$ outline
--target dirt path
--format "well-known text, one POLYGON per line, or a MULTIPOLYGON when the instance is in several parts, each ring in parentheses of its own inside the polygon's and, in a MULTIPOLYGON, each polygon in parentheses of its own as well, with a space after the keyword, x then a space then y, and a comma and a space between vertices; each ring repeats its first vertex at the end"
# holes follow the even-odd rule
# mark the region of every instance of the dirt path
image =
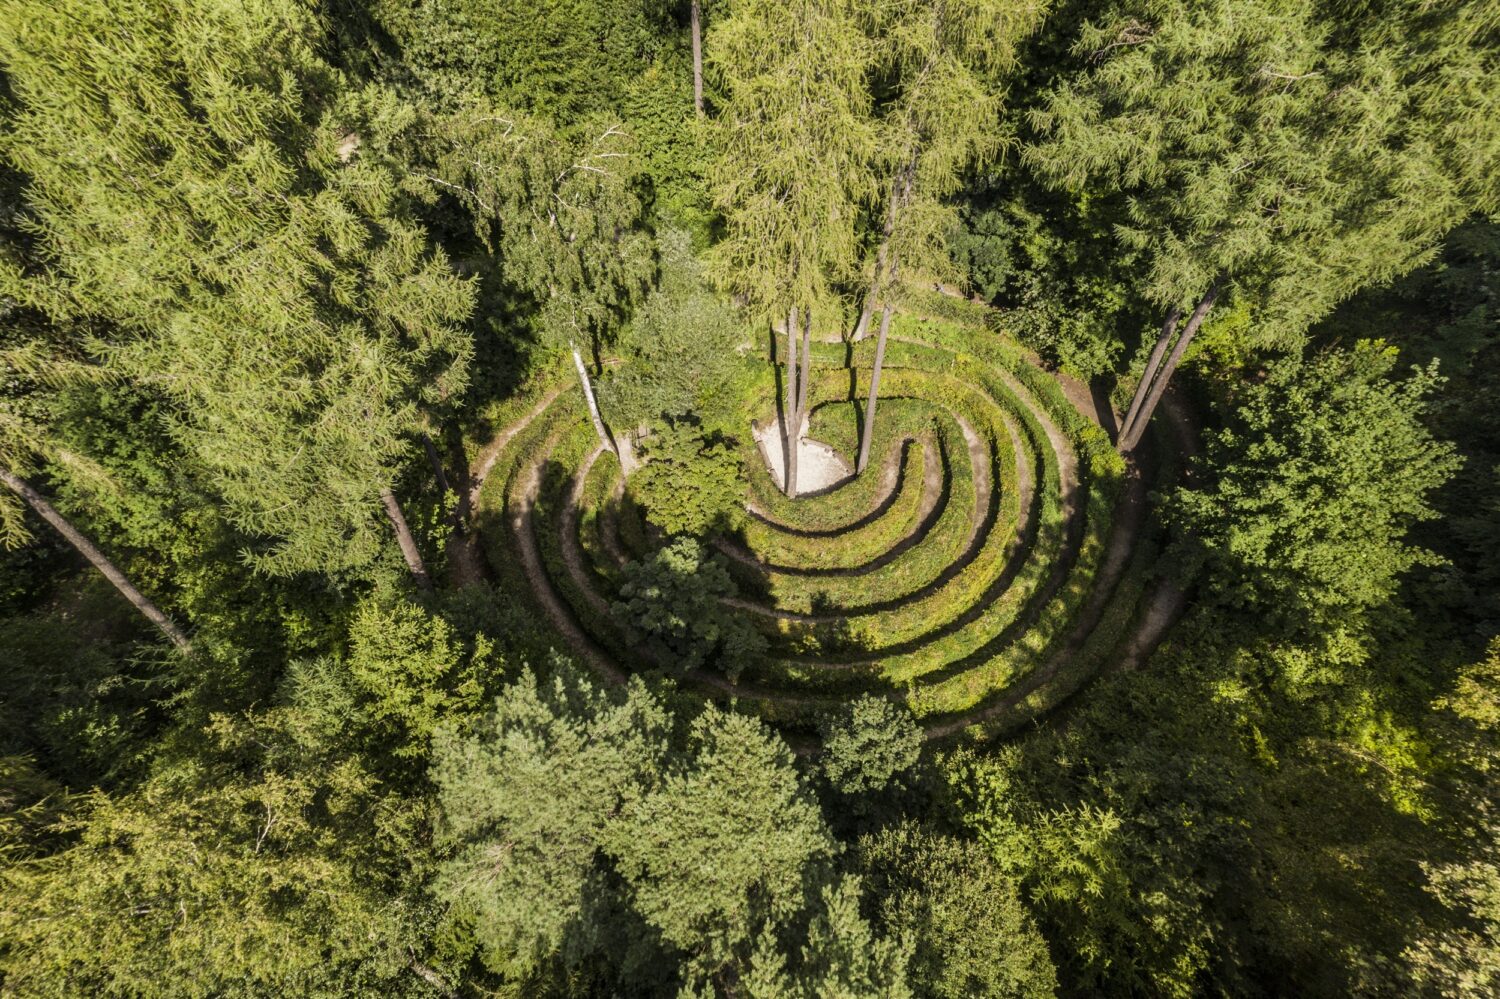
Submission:
MULTIPOLYGON (((541 470, 550 446, 527 466, 521 495, 511 518, 511 530, 516 541, 521 570, 531 586, 532 592, 556 630, 577 653, 602 677, 612 684, 624 684, 627 675, 581 627, 547 578, 534 530, 534 505, 540 485, 541 470)), ((534 419, 535 411, 527 419, 534 419)))
MULTIPOLYGON (((505 429, 480 451, 468 473, 463 508, 470 518, 477 509, 484 483, 504 449, 558 398, 572 387, 568 381, 562 381, 550 390, 517 422, 505 429)), ((481 583, 485 576, 477 532, 465 517, 461 517, 450 534, 447 547, 449 584, 456 588, 481 583)))
MULTIPOLYGON (((1147 522, 1148 483, 1137 468, 1131 473, 1088 597, 1066 633, 1062 645, 1036 670, 981 710, 936 721, 925 729, 926 739, 941 739, 1002 716, 1049 683, 1080 650, 1097 627, 1127 569, 1140 530, 1147 522)), ((543 468, 554 443, 550 441, 527 459, 520 490, 508 518, 520 567, 548 619, 567 645, 607 681, 619 684, 629 675, 590 635, 547 576, 536 533, 535 508, 543 468)), ((1169 580, 1163 580, 1150 592, 1129 631, 1103 669, 1131 669, 1143 664, 1187 606, 1186 594, 1169 580)), ((589 454, 573 477, 567 504, 558 519, 562 557, 569 576, 584 594, 591 613, 608 613, 608 600, 597 592, 578 537, 582 496, 589 471, 602 453, 602 446, 589 454)), ((1079 487, 1076 458, 1068 441, 1035 399, 1009 373, 996 369, 995 373, 1036 417, 1058 462, 1064 525, 1078 538, 1079 487)), ((717 674, 694 670, 687 681, 715 696, 812 709, 841 703, 843 698, 768 689, 732 683, 717 674)), ((507 445, 572 386, 565 381, 540 398, 528 413, 500 434, 480 452, 468 482, 469 507, 476 510, 483 483, 507 445)), ((1021 503, 1015 547, 1026 531, 1036 489, 1017 428, 1006 418, 1017 458, 1017 489, 1021 503)), ((478 538, 472 531, 451 548, 449 576, 459 585, 482 578, 478 538)), ((1162 408, 1184 457, 1196 451, 1196 428, 1177 398, 1169 394, 1162 408)), ((960 418, 972 462, 984 464, 984 476, 976 476, 976 495, 984 481, 984 501, 975 505, 976 511, 988 511, 993 475, 985 442, 960 418)), ((600 535, 606 556, 617 562, 626 558, 610 523, 600 535)), ((900 474, 901 441, 883 466, 892 497, 900 474)), ((1092 419, 1098 418, 1080 403, 1077 387, 1068 392, 1069 401, 1092 419)), ((811 741, 794 735, 789 740, 801 754, 812 750, 811 741)), ((793 617, 807 620, 842 619, 843 614, 793 617)), ((623 491, 623 480, 615 485, 615 498, 623 491)), ((985 512, 974 521, 982 528, 985 512)), ((971 522, 970 544, 976 532, 971 522)))
MULTIPOLYGON (((925 739, 940 740, 1001 716, 1055 678, 1062 668, 1080 651, 1099 624, 1118 585, 1125 574, 1142 529, 1147 523, 1149 485, 1140 467, 1131 466, 1125 494, 1120 504, 1106 550, 1088 597, 1069 630, 1061 648, 1039 668, 1007 690, 1005 696, 982 709, 924 726, 925 739)), ((1171 580, 1163 579, 1146 599, 1137 621, 1110 663, 1100 670, 1138 667, 1158 645, 1186 607, 1186 593, 1171 580)), ((1162 408, 1171 423, 1182 455, 1197 453, 1197 434, 1185 411, 1175 398, 1167 397, 1162 408)))
MULTIPOLYGON (((806 496, 828 491, 853 477, 853 470, 846 460, 831 446, 808 437, 809 419, 804 415, 798 435, 798 448, 797 495, 806 496)), ((763 427, 757 423, 752 423, 752 433, 773 480, 779 488, 783 488, 785 461, 783 421, 778 416, 772 425, 763 427)))
POLYGON ((854 577, 866 575, 888 564, 923 540, 941 515, 944 473, 942 462, 928 459, 925 455, 934 454, 936 442, 930 435, 924 437, 924 473, 919 503, 913 515, 910 528, 888 548, 871 560, 859 565, 818 569, 775 564, 762 558, 745 546, 730 538, 717 538, 715 548, 727 556, 764 573, 804 577, 854 577))
POLYGON ((739 598, 725 598, 725 605, 764 617, 791 622, 812 624, 844 621, 851 618, 881 613, 902 605, 927 599, 953 579, 977 554, 984 544, 985 528, 992 515, 990 499, 994 483, 988 446, 967 421, 956 414, 950 413, 964 436, 972 468, 975 493, 968 534, 960 547, 960 556, 943 569, 935 579, 908 593, 873 603, 840 608, 834 612, 804 613, 788 611, 739 598))

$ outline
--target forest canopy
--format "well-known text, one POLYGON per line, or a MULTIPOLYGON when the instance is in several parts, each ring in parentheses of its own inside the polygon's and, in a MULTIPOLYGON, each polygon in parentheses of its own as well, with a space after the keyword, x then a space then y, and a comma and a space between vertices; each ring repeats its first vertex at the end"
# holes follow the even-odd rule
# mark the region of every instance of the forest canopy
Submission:
POLYGON ((1492 997, 1500 988, 1500 4, 1474 0, 0 0, 0 997, 432 996, 923 997, 1306 995, 1492 997))

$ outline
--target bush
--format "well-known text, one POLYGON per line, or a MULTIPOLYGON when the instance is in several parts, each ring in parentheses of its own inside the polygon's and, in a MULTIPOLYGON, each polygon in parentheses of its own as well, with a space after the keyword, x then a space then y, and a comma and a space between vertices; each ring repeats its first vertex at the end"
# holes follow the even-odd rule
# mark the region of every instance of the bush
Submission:
POLYGON ((736 528, 743 519, 743 486, 739 448, 720 433, 707 432, 696 421, 684 416, 667 420, 661 428, 642 441, 643 466, 629 479, 633 499, 644 508, 648 519, 668 535, 702 536, 712 532, 722 533, 736 528))
POLYGON ((845 794, 859 794, 884 790, 918 763, 922 745, 922 733, 908 709, 885 698, 867 695, 850 702, 823 725, 824 753, 820 761, 823 772, 832 787, 845 794))
POLYGON ((620 597, 612 609, 619 620, 654 644, 659 655, 673 659, 677 667, 685 671, 714 662, 733 680, 745 666, 764 651, 765 641, 733 608, 727 607, 720 600, 737 595, 732 581, 719 560, 707 554, 697 540, 684 536, 648 559, 626 565, 620 589, 620 597))

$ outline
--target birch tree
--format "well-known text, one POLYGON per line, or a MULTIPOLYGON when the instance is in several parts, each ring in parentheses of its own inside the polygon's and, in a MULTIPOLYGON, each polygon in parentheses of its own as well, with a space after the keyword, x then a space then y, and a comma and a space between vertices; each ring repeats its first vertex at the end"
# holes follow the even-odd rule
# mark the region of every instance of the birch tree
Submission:
POLYGON ((727 97, 711 131, 716 154, 710 173, 714 199, 724 218, 724 237, 714 250, 713 268, 724 286, 743 297, 754 317, 774 327, 786 322, 784 433, 786 462, 784 486, 787 495, 797 494, 796 456, 805 406, 812 310, 825 307, 858 271, 858 212, 875 187, 873 165, 877 148, 868 80, 873 54, 850 0, 747 0, 711 28, 710 58, 727 97), (796 355, 799 328, 803 341, 801 374, 796 355))

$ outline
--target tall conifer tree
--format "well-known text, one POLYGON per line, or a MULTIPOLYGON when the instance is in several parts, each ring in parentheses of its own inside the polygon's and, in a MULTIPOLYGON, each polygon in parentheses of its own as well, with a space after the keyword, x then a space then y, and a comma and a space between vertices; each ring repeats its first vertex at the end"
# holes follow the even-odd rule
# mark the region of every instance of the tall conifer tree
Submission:
POLYGON ((797 492, 795 460, 806 399, 795 356, 797 328, 802 327, 804 371, 813 309, 826 308, 837 286, 854 276, 858 258, 857 227, 860 206, 873 192, 876 142, 868 80, 873 55, 851 0, 747 0, 712 27, 710 55, 727 97, 713 130, 717 153, 711 180, 716 203, 724 214, 725 236, 715 249, 717 269, 723 283, 744 297, 756 317, 774 325, 787 318, 785 449, 787 464, 784 486, 788 496, 797 492))
POLYGON ((886 195, 872 281, 853 338, 864 338, 878 301, 884 304, 856 470, 865 470, 875 422, 881 368, 903 260, 923 268, 940 270, 946 257, 945 236, 957 223, 955 210, 945 200, 960 186, 966 169, 997 154, 1004 140, 999 120, 1005 76, 1014 69, 1016 44, 1037 25, 1046 8, 1046 0, 907 0, 901 3, 871 5, 870 25, 882 55, 877 80, 895 90, 881 112, 878 164, 886 195))
POLYGON ((256 0, 229 6, 197 0, 78 0, 62 7, 34 0, 0 3, 0 52, 18 104, 3 152, 28 180, 26 199, 48 265, 13 284, 13 293, 60 318, 89 318, 109 332, 89 346, 115 370, 153 385, 179 403, 176 434, 204 467, 241 527, 273 543, 254 559, 267 572, 359 570, 381 547, 376 521, 384 509, 415 578, 427 582, 419 554, 391 490, 424 407, 452 394, 462 385, 471 344, 459 325, 472 309, 472 294, 406 215, 395 177, 358 154, 358 138, 342 129, 337 98, 344 81, 317 53, 324 29, 307 4, 289 0, 256 0))
MULTIPOLYGON (((1120 434, 1122 450, 1135 448, 1169 380, 1214 304, 1229 291, 1250 305, 1262 336, 1294 342, 1307 325, 1357 288, 1402 273, 1425 259, 1436 239, 1473 209, 1475 189, 1433 139, 1462 120, 1472 125, 1473 109, 1431 98, 1434 73, 1421 70, 1421 32, 1388 30, 1374 45, 1359 30, 1363 12, 1269 0, 1221 0, 1205 5, 1155 1, 1120 5, 1083 26, 1073 50, 1080 67, 1053 90, 1031 117, 1042 138, 1026 151, 1031 164, 1060 185, 1076 188, 1101 181, 1128 191, 1130 217, 1119 236, 1151 262, 1142 292, 1168 312, 1120 434)), ((1493 94, 1494 83, 1475 83, 1475 89, 1493 94)), ((1407 29, 1418 27, 1407 11, 1407 29)))

